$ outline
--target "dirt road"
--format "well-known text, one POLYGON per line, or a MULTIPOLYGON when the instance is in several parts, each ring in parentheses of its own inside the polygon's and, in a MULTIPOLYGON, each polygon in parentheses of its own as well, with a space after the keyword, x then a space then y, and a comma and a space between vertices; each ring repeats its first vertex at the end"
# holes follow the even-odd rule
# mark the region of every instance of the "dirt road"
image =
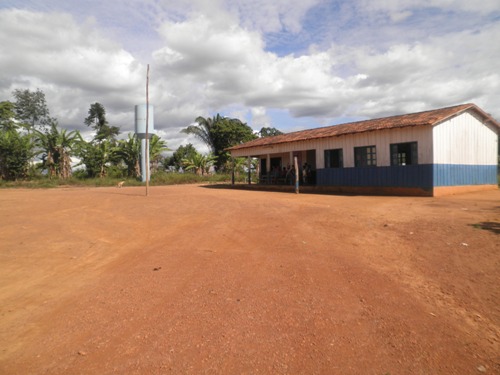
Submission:
POLYGON ((315 195, 246 191, 194 186, 151 187, 149 197, 144 197, 144 188, 66 188, 46 190, 0 190, 0 374, 434 374, 500 374, 500 191, 435 198, 315 195))

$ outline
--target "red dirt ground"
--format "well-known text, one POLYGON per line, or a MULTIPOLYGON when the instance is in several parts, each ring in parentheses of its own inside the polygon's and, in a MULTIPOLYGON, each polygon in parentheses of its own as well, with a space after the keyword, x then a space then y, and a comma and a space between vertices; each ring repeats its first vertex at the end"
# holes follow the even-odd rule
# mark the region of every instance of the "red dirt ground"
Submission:
POLYGON ((67 188, 47 190, 0 190, 0 374, 453 374, 500 373, 500 190, 436 198, 314 195, 238 190, 192 186, 152 187, 147 198, 143 188, 67 188))

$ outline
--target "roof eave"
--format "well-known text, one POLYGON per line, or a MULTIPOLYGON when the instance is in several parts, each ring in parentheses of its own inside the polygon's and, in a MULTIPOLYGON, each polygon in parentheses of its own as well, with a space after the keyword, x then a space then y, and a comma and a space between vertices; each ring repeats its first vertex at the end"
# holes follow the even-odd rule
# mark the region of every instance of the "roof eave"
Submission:
POLYGON ((392 128, 369 129, 358 131, 353 131, 345 132, 341 134, 331 135, 325 135, 289 141, 285 140, 276 142, 272 142, 260 145, 239 145, 226 149, 227 151, 236 150, 240 150, 256 148, 261 147, 268 147, 281 144, 290 143, 295 143, 313 140, 329 138, 346 136, 355 134, 359 134, 385 130, 396 129, 411 127, 425 126, 434 125, 429 123, 419 123, 415 124, 411 124, 391 127, 392 128))

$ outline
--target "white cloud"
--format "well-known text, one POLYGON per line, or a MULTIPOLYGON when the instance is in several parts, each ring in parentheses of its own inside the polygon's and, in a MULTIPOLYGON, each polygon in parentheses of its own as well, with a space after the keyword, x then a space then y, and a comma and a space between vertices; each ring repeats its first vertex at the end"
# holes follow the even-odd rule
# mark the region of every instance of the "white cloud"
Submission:
POLYGON ((90 104, 97 101, 105 105, 111 117, 139 100, 144 68, 130 54, 108 39, 101 36, 94 28, 92 23, 78 25, 70 15, 58 13, 45 14, 19 10, 0 10, 0 22, 3 31, 0 35, 0 43, 8 53, 0 53, 0 93, 7 99, 15 88, 39 88, 44 91, 53 116, 72 127, 81 127, 90 104))
POLYGON ((254 126, 254 130, 259 130, 263 127, 272 127, 271 119, 267 112, 266 108, 264 107, 252 107, 250 111, 251 113, 252 123, 254 126))
POLYGON ((108 40, 99 36, 89 24, 81 26, 76 25, 71 16, 59 13, 43 14, 15 10, 0 13, 0 20, 4 32, 0 36, 0 43, 10 52, 1 55, 0 63, 15 75, 32 76, 48 82, 74 86, 88 90, 126 90, 136 84, 138 65, 130 54, 108 40))
POLYGON ((319 0, 302 1, 220 0, 208 3, 203 1, 126 0, 124 12, 117 8, 114 19, 110 3, 100 2, 97 9, 102 13, 91 14, 89 9, 78 8, 79 15, 70 15, 68 3, 56 12, 0 9, 0 42, 4 48, 0 55, 0 100, 9 99, 13 88, 39 88, 45 91, 52 115, 58 117, 62 126, 81 129, 90 104, 98 101, 106 107, 110 124, 121 126, 124 133, 133 130, 133 106, 145 101, 146 61, 151 63, 150 99, 155 108, 155 127, 164 134, 171 148, 196 141, 178 132, 199 116, 212 116, 218 113, 242 119, 258 130, 263 126, 273 126, 285 131, 304 125, 304 117, 326 125, 342 117, 373 117, 422 110, 473 101, 500 120, 500 78, 497 67, 500 56, 500 46, 493 42, 500 37, 500 24, 484 16, 496 11, 488 0, 481 9, 465 1, 450 1, 443 4, 436 19, 425 13, 438 3, 428 0, 420 8, 416 1, 365 1, 332 3, 319 0), (460 26, 455 17, 448 24, 437 22, 451 8, 456 12, 473 12, 481 22, 469 16, 460 26), (287 46, 278 52, 265 44, 271 34, 276 37, 272 44, 287 46), (145 41, 151 55, 146 55, 138 37, 150 36, 152 41, 145 41), (294 37, 304 45, 294 48, 294 37))
POLYGON ((165 23, 160 29, 168 46, 155 52, 155 64, 178 97, 186 97, 190 94, 215 109, 240 103, 252 107, 288 108, 299 116, 309 112, 307 108, 313 102, 329 102, 331 96, 335 94, 336 86, 341 83, 340 79, 332 75, 333 62, 327 53, 320 52, 313 55, 296 57, 291 55, 283 57, 265 51, 261 37, 255 33, 250 33, 235 24, 227 23, 223 27, 216 21, 203 16, 198 16, 181 23, 165 23))
MULTIPOLYGON (((367 51, 357 50, 354 54, 356 60, 352 62, 358 67, 359 72, 364 74, 368 77, 359 84, 357 93, 361 97, 357 109, 370 116, 397 112, 401 108, 404 112, 474 101, 478 105, 495 110, 494 103, 500 101, 500 74, 493 68, 500 57, 500 47, 489 43, 500 34, 500 23, 487 28, 479 33, 469 31, 432 38, 427 44, 403 45, 394 46, 385 53, 372 55, 367 51), (363 103, 363 101, 381 103, 384 111, 363 103)), ((500 113, 496 113, 497 118, 500 113)))

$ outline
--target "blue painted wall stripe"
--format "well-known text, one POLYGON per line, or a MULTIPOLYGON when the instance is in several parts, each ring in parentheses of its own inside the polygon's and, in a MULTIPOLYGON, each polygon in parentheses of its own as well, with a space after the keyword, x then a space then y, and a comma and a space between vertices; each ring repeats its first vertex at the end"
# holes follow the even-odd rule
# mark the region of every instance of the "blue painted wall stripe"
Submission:
POLYGON ((343 186, 366 187, 400 187, 429 189, 435 186, 453 186, 470 185, 497 184, 497 167, 493 165, 491 166, 479 165, 442 165, 423 164, 419 165, 397 166, 380 167, 348 168, 339 168, 317 169, 317 185, 322 186, 343 186))
POLYGON ((317 172, 317 184, 325 186, 345 186, 368 187, 411 187, 432 188, 432 165, 409 165, 407 166, 371 167, 345 168, 337 168, 319 169, 317 172))
POLYGON ((439 164, 435 164, 433 168, 433 176, 434 186, 449 186, 472 185, 497 184, 497 165, 461 165, 439 164))

